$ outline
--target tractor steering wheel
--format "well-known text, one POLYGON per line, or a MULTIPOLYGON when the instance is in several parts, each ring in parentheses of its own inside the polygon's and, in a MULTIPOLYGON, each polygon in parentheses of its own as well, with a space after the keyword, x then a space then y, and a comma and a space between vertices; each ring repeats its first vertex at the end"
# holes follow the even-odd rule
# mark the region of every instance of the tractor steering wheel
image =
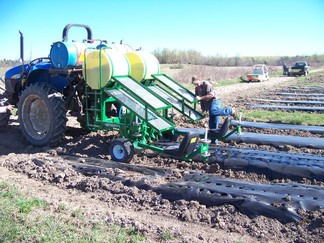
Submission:
POLYGON ((47 57, 40 57, 42 58, 37 58, 33 60, 29 63, 29 67, 32 67, 40 63, 45 62, 50 62, 50 59, 47 57))
POLYGON ((31 61, 30 62, 26 68, 27 74, 31 68, 38 64, 42 63, 46 62, 44 63, 50 62, 50 58, 46 57, 40 57, 42 58, 37 58, 31 61))

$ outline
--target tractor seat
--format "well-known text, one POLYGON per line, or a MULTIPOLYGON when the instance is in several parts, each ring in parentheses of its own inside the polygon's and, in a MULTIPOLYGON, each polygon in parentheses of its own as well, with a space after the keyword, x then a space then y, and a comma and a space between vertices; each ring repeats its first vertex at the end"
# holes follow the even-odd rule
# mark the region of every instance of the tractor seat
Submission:
POLYGON ((197 143, 199 139, 199 134, 194 132, 187 132, 180 144, 176 145, 169 146, 164 149, 164 153, 177 157, 185 157, 192 153, 195 150, 197 143))
POLYGON ((232 116, 228 116, 223 123, 220 129, 210 129, 209 138, 220 139, 224 137, 227 133, 229 129, 229 127, 233 118, 232 116))

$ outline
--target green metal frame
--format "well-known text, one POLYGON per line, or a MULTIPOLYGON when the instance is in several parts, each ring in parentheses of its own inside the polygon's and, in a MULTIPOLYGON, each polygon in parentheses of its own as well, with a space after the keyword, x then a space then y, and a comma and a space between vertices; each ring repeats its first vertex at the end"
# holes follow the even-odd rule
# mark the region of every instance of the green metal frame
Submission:
MULTIPOLYGON (((127 91, 127 93, 131 94, 136 100, 140 101, 141 104, 146 103, 144 99, 139 95, 134 92, 134 91, 130 89, 126 86, 121 83, 118 79, 118 78, 122 78, 126 77, 137 83, 144 89, 154 96, 156 96, 157 95, 145 86, 139 83, 134 79, 130 76, 115 76, 111 78, 116 84, 115 83, 115 87, 123 87, 123 90, 127 91)), ((149 107, 154 110, 158 111, 159 110, 164 110, 172 107, 170 104, 163 99, 161 99, 163 102, 167 104, 166 106, 156 109, 151 105, 152 104, 147 103, 148 107, 149 107)))
MULTIPOLYGON (((204 115, 197 111, 197 105, 198 101, 195 99, 195 95, 190 91, 170 77, 168 75, 164 74, 154 74, 151 76, 155 79, 146 80, 142 81, 145 85, 149 87, 151 86, 155 86, 171 96, 177 99, 182 105, 181 109, 173 105, 169 102, 166 99, 166 102, 170 103, 173 107, 183 115, 187 117, 191 120, 195 122, 200 120, 204 118, 204 115), (189 115, 186 114, 185 109, 191 110, 193 112, 199 117, 195 119, 194 119, 189 115), (176 87, 180 88, 178 89, 167 86, 165 82, 163 82, 163 79, 166 79, 176 87), (186 94, 188 94, 186 95, 179 91, 179 89, 184 90, 186 94), (191 101, 187 97, 187 95, 188 95, 192 97, 191 101)), ((165 100, 165 99, 158 94, 156 94, 159 98, 165 100)))
MULTIPOLYGON (((154 151, 163 153, 165 149, 161 146, 152 145, 152 142, 157 141, 162 137, 164 132, 170 131, 174 133, 175 124, 171 121, 173 120, 168 115, 168 110, 173 107, 169 102, 152 91, 144 84, 139 83, 129 76, 116 76, 111 78, 105 87, 102 86, 103 82, 102 77, 102 58, 101 56, 102 48, 99 51, 99 89, 91 89, 85 81, 86 108, 85 106, 87 127, 91 130, 114 130, 119 132, 120 136, 129 139, 133 144, 135 149, 150 149, 154 151), (157 98, 162 102, 166 104, 165 106, 156 108, 142 97, 117 79, 121 78, 125 78, 125 77, 137 83, 144 89, 157 98), (119 90, 125 93, 118 93, 128 95, 137 102, 142 105, 145 111, 144 117, 137 113, 134 107, 128 107, 126 103, 114 96, 112 91, 114 91, 118 94, 117 90, 119 90), (108 105, 114 104, 116 102, 126 108, 125 112, 116 116, 108 117, 106 113, 108 105), (171 126, 164 129, 158 129, 150 125, 149 116, 149 112, 155 115, 171 126)), ((179 159, 191 161, 194 156, 201 154, 203 159, 207 160, 209 156, 208 150, 209 146, 208 143, 201 143, 191 154, 179 159)), ((87 71, 86 67, 87 63, 86 56, 86 52, 94 48, 89 48, 85 50, 85 55, 84 64, 85 66, 84 77, 87 81, 87 71)), ((179 99, 180 96, 176 98, 183 103, 183 108, 186 104, 184 98, 179 99)), ((184 89, 186 89, 170 78, 165 75, 166 77, 179 86, 184 89)), ((196 111, 196 102, 189 102, 187 99, 186 101, 194 104, 194 108, 190 107, 196 111)), ((162 89, 171 95, 174 95, 165 88, 162 89)), ((151 83, 152 79, 146 82, 151 83)))
MULTIPOLYGON (((196 155, 201 154, 201 159, 202 157, 203 161, 207 161, 210 155, 208 151, 209 149, 209 143, 200 143, 196 149, 190 154, 186 156, 182 157, 178 157, 182 160, 187 161, 192 161, 192 160, 196 155)), ((165 152, 165 148, 152 145, 145 143, 137 142, 136 141, 134 145, 137 148, 151 149, 151 150, 156 152, 163 153, 165 152)))
POLYGON ((224 141, 233 134, 235 133, 240 134, 242 130, 241 127, 241 125, 239 124, 234 128, 236 129, 234 129, 221 138, 219 138, 219 140, 224 141))
MULTIPOLYGON (((108 118, 105 113, 106 109, 106 103, 117 101, 107 97, 102 90, 102 60, 101 58, 102 50, 108 48, 100 48, 99 53, 99 67, 100 65, 99 77, 100 89, 96 90, 92 89, 88 86, 86 82, 85 83, 86 106, 85 110, 86 112, 86 116, 87 128, 90 130, 118 130, 115 126, 115 128, 109 127, 111 128, 106 128, 103 123, 112 123, 116 124, 120 123, 119 119, 115 117, 116 118, 108 118), (90 103, 90 96, 93 103, 94 104, 90 103)), ((87 63, 86 56, 86 52, 90 50, 97 50, 93 47, 89 47, 84 50, 84 64, 85 68, 84 75, 85 80, 87 80, 87 73, 86 69, 87 63)))
POLYGON ((190 119, 191 121, 195 122, 200 120, 204 118, 204 117, 205 116, 196 110, 196 106, 194 103, 194 107, 192 107, 186 103, 184 98, 180 97, 182 98, 177 97, 177 93, 176 95, 173 93, 162 87, 161 85, 152 83, 153 84, 151 84, 147 86, 150 90, 150 87, 156 87, 160 89, 169 95, 174 98, 181 103, 181 109, 174 105, 169 101, 162 97, 157 93, 154 94, 160 99, 166 102, 172 106, 172 108, 176 109, 178 111, 183 115, 190 119), (188 116, 185 112, 185 108, 186 109, 190 110, 196 113, 200 118, 194 119, 193 120, 189 114, 188 116))
MULTIPOLYGON (((134 112, 132 107, 128 107, 128 105, 122 101, 119 100, 119 103, 123 106, 127 108, 127 113, 123 115, 119 124, 120 126, 120 135, 123 137, 128 138, 132 141, 141 141, 150 142, 157 139, 158 137, 162 136, 162 133, 171 129, 174 129, 175 125, 166 119, 160 116, 156 113, 150 107, 145 104, 140 103, 145 107, 145 117, 143 117, 138 114, 134 112), (148 112, 152 112, 165 122, 166 122, 170 125, 170 129, 163 129, 159 130, 155 128, 148 125, 149 123, 147 120, 148 112), (137 135, 142 134, 141 137, 137 135)), ((107 89, 108 91, 114 89, 107 89)), ((139 103, 141 101, 137 100, 139 103)), ((116 97, 113 98, 116 99, 116 97)))
POLYGON ((195 99, 192 101, 188 99, 179 92, 171 87, 167 87, 162 81, 160 81, 159 77, 166 77, 169 81, 173 83, 177 86, 184 90, 190 95, 194 97, 195 97, 195 94, 194 94, 183 86, 167 75, 165 74, 153 74, 155 75, 151 75, 155 78, 153 81, 157 81, 161 83, 169 89, 170 89, 176 93, 178 95, 184 99, 188 102, 193 104, 197 104, 199 102, 195 99))
MULTIPOLYGON (((212 139, 216 139, 222 141, 224 141, 233 134, 235 133, 240 134, 242 130, 241 126, 239 123, 234 129, 229 132, 224 136, 223 137, 215 136, 210 136, 207 138, 212 139)), ((178 135, 185 135, 186 133, 187 132, 176 131, 175 134, 178 135)), ((205 136, 204 134, 200 134, 200 138, 204 138, 205 136)))

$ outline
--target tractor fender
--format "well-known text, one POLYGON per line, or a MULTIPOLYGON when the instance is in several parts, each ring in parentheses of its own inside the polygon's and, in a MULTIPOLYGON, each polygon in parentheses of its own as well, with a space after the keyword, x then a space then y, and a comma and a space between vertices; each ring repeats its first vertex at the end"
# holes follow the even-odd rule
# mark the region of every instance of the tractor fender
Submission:
POLYGON ((58 74, 54 75, 50 74, 48 69, 44 68, 45 69, 37 67, 39 68, 32 70, 29 74, 27 81, 26 79, 26 84, 28 85, 38 83, 45 83, 56 89, 58 91, 62 93, 64 88, 68 85, 68 80, 66 75, 64 74, 58 74))
MULTIPOLYGON (((16 84, 20 84, 21 80, 21 70, 22 66, 20 65, 12 68, 5 72, 5 85, 6 95, 10 95, 9 96, 13 94, 17 91, 15 87, 20 86, 16 84)), ((23 65, 23 72, 25 72, 27 70, 28 64, 24 64, 26 65, 23 65)))

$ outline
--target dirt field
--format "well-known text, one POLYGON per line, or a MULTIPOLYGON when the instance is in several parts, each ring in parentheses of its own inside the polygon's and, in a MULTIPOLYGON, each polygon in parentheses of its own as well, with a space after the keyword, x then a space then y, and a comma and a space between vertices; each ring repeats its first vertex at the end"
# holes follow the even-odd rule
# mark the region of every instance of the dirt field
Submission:
MULTIPOLYGON (((0 129, 0 180, 13 184, 20 189, 46 201, 54 208, 58 208, 61 203, 72 209, 80 209, 83 215, 91 221, 103 220, 109 224, 116 224, 128 227, 133 227, 142 232, 149 242, 161 242, 161 236, 167 232, 172 236, 171 242, 324 242, 324 208, 313 211, 297 211, 302 218, 299 223, 295 222, 283 223, 274 218, 259 215, 251 218, 230 204, 215 206, 207 206, 196 201, 174 200, 163 198, 159 193, 134 185, 142 183, 153 186, 160 185, 177 180, 185 176, 189 171, 206 173, 226 178, 265 183, 288 182, 295 182, 316 185, 324 188, 324 182, 303 179, 298 181, 289 180, 285 178, 273 180, 262 174, 221 169, 216 163, 186 162, 162 157, 148 152, 143 154, 136 155, 131 163, 132 169, 122 165, 106 164, 110 158, 108 151, 108 143, 112 134, 106 134, 102 132, 87 132, 81 129, 73 119, 69 120, 65 138, 58 146, 40 148, 29 145, 22 136, 17 121, 17 117, 12 116, 9 126, 0 129), (77 162, 82 165, 94 165, 92 172, 85 173, 79 168, 70 165, 77 162), (159 175, 160 171, 164 171, 164 175, 159 175)), ((269 91, 294 85, 295 78, 279 77, 263 83, 243 83, 216 89, 223 101, 223 106, 232 106, 243 109, 250 98, 259 98, 269 91)), ((312 82, 324 86, 324 74, 320 72, 299 82, 312 82)), ((271 130, 275 134, 322 137, 311 133, 293 131, 271 130)), ((323 154, 317 150, 291 147, 287 152, 323 154)), ((204 127, 206 120, 202 121, 195 125, 183 119, 178 119, 178 125, 190 127, 204 127)), ((272 151, 281 150, 277 147, 262 145, 253 147, 272 151)), ((246 147, 253 146, 248 144, 230 144, 235 146, 246 147)))

